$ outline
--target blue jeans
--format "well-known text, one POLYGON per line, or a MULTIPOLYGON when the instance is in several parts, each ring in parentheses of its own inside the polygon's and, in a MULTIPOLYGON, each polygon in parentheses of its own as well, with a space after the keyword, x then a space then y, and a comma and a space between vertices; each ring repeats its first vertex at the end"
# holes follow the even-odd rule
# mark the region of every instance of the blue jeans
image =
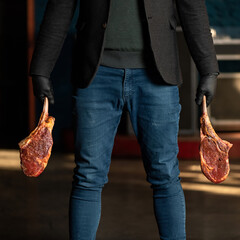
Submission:
POLYGON ((73 96, 74 103, 75 135, 75 159, 76 165, 70 201, 70 240, 95 240, 101 213, 101 194, 103 186, 108 182, 108 174, 114 140, 120 120, 124 105, 127 108, 135 134, 141 147, 142 157, 148 181, 153 189, 153 199, 155 216, 158 225, 160 238, 164 240, 185 240, 185 203, 183 191, 180 183, 178 161, 177 157, 178 151, 178 146, 177 142, 180 110, 178 87, 165 84, 153 70, 139 69, 119 69, 100 66, 94 79, 90 86, 84 89, 76 89, 73 96))

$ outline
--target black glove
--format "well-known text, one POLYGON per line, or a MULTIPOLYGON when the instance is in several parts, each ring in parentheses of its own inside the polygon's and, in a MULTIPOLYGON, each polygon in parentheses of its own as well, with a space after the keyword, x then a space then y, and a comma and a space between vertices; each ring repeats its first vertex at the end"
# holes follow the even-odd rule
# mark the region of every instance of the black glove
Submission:
POLYGON ((204 94, 206 96, 206 100, 207 106, 210 104, 214 96, 217 84, 217 76, 220 74, 218 73, 212 73, 201 77, 200 81, 199 82, 196 95, 196 100, 195 98, 196 104, 200 106, 202 103, 204 94))
POLYGON ((37 75, 33 75, 32 78, 33 90, 35 97, 36 97, 42 102, 44 102, 44 97, 47 97, 49 101, 50 104, 54 104, 54 100, 52 84, 50 80, 46 77, 37 75))

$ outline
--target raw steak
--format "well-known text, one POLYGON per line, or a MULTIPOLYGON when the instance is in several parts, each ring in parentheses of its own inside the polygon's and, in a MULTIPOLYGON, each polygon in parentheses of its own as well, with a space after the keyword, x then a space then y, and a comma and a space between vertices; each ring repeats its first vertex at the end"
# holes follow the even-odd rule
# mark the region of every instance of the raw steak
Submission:
POLYGON ((219 183, 225 180, 229 173, 230 169, 229 164, 228 153, 233 144, 221 139, 215 132, 212 126, 207 113, 206 101, 206 97, 204 95, 203 102, 203 106, 202 104, 203 112, 200 121, 201 125, 200 130, 200 136, 201 140, 200 145, 200 152, 201 168, 203 173, 208 179, 214 183, 219 183))
POLYGON ((20 153, 21 167, 25 175, 32 177, 37 177, 43 172, 47 165, 50 156, 53 143, 52 135, 51 135, 54 124, 55 119, 48 115, 48 100, 49 99, 45 98, 44 103, 43 110, 37 127, 31 132, 29 136, 22 140, 19 144, 20 149, 20 153))

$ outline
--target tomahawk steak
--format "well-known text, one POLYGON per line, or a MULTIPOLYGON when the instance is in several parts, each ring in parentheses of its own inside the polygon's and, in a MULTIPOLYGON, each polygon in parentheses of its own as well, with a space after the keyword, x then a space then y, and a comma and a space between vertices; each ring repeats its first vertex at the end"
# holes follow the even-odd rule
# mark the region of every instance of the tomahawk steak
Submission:
POLYGON ((218 135, 217 135, 212 126, 209 118, 207 112, 206 99, 205 95, 203 99, 202 110, 202 115, 200 119, 201 126, 200 129, 200 136, 201 140, 200 145, 200 151, 201 169, 203 173, 208 179, 214 183, 220 183, 226 179, 230 171, 228 153, 233 144, 221 139, 218 135))
POLYGON ((24 139, 19 143, 20 151, 20 160, 21 167, 25 175, 32 177, 37 177, 43 172, 46 167, 51 154, 51 151, 53 143, 52 135, 51 135, 55 120, 54 118, 48 115, 48 100, 49 99, 45 98, 44 103, 43 110, 37 127, 31 132, 29 136, 24 139))

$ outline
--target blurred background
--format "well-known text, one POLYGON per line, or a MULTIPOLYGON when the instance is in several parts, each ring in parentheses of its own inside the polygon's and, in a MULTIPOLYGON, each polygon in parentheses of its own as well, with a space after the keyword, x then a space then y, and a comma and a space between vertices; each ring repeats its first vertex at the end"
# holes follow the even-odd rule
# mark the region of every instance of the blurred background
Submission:
MULTIPOLYGON (((74 166, 73 151, 73 143, 71 93, 70 77, 71 73, 71 52, 75 37, 75 26, 77 15, 75 15, 63 48, 51 77, 53 81, 55 98, 55 105, 50 107, 50 114, 56 118, 53 134, 54 142, 53 152, 46 170, 38 179, 26 178, 21 171, 19 163, 18 142, 27 136, 37 123, 42 109, 41 104, 35 100, 32 90, 31 80, 28 76, 28 69, 35 42, 43 16, 47 0, 0 0, 0 193, 0 240, 23 239, 36 239, 59 240, 68 239, 68 198, 71 186, 72 170, 74 166)), ((208 110, 213 125, 219 136, 235 144, 230 152, 231 173, 225 182, 219 185, 214 185, 203 177, 199 164, 199 122, 200 112, 195 103, 195 91, 199 78, 198 73, 188 51, 183 35, 181 27, 177 27, 177 33, 184 84, 180 88, 182 107, 179 138, 179 155, 182 181, 187 203, 187 224, 188 240, 240 239, 240 204, 240 56, 240 0, 206 0, 206 4, 221 74, 220 74, 215 98, 208 110)), ((103 203, 103 215, 97 239, 135 240, 148 239, 158 239, 157 230, 153 215, 151 193, 149 186, 145 180, 145 175, 141 161, 140 150, 132 129, 128 114, 124 111, 114 144, 112 165, 109 176, 109 184, 104 188, 103 203)))

